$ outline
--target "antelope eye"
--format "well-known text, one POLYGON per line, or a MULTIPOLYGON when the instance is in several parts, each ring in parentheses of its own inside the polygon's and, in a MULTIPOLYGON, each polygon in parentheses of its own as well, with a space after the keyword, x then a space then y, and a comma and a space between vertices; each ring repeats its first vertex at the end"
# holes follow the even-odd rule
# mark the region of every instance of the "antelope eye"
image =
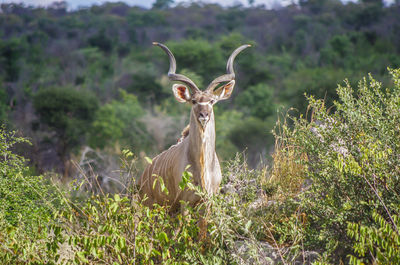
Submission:
POLYGON ((192 102, 192 104, 196 104, 197 102, 197 101, 193 99, 192 102))
POLYGON ((210 100, 210 104, 213 105, 215 102, 215 100, 210 100))

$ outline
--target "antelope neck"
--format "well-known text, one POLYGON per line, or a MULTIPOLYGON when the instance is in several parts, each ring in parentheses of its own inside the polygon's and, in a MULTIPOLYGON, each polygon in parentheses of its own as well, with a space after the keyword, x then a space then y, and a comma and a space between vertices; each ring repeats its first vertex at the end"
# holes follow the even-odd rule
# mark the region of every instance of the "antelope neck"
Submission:
POLYGON ((215 127, 214 114, 212 110, 209 120, 204 128, 200 125, 192 109, 190 118, 189 141, 189 162, 193 169, 198 174, 194 174, 194 181, 201 185, 203 189, 207 190, 207 192, 211 193, 211 172, 207 172, 214 167, 212 167, 215 160, 215 127))

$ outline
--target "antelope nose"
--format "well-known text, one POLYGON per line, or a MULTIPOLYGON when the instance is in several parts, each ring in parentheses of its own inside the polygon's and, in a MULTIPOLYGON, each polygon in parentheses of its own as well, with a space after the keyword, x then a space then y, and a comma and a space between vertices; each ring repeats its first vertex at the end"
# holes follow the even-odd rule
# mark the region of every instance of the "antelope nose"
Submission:
POLYGON ((199 115, 198 119, 202 126, 204 127, 207 122, 208 122, 209 118, 209 116, 207 112, 200 112, 199 115))
POLYGON ((199 115, 199 119, 208 119, 208 113, 206 112, 200 112, 199 115))

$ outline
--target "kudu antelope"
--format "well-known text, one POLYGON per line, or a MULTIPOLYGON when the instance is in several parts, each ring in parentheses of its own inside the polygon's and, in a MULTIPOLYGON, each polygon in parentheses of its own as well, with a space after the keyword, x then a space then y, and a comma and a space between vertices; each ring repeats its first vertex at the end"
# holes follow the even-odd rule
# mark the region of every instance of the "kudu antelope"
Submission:
POLYGON ((231 95, 235 84, 235 75, 233 67, 233 63, 235 58, 239 53, 251 45, 243 45, 236 49, 230 56, 227 63, 227 73, 217 78, 210 83, 206 90, 201 91, 192 80, 185 76, 180 74, 176 74, 176 62, 172 53, 165 45, 154 42, 153 44, 163 49, 169 57, 170 66, 168 76, 171 81, 179 81, 185 84, 174 84, 172 88, 174 95, 178 102, 191 104, 190 121, 188 130, 183 135, 180 141, 154 158, 144 171, 138 182, 140 189, 140 194, 143 199, 145 193, 148 197, 144 204, 151 206, 155 203, 162 205, 167 205, 171 206, 171 210, 179 208, 181 200, 185 201, 192 205, 196 204, 200 199, 193 191, 185 189, 183 192, 179 187, 183 171, 190 165, 189 170, 193 175, 193 184, 201 186, 208 194, 215 193, 218 188, 222 178, 221 170, 218 158, 215 151, 215 126, 213 109, 213 105, 220 100, 228 99, 231 95), (164 184, 168 190, 168 194, 161 191, 160 185, 157 184, 153 190, 153 183, 157 177, 162 177, 164 184), (215 89, 220 83, 225 83, 216 89, 215 89))

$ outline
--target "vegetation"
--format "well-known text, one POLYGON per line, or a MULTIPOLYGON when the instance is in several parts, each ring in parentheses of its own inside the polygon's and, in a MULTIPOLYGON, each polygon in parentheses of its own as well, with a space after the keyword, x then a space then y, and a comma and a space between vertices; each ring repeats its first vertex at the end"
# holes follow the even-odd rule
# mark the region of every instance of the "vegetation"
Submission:
POLYGON ((0 264, 250 264, 268 263, 285 264, 313 262, 319 264, 395 264, 399 262, 400 108, 400 22, 398 1, 387 7, 380 1, 343 2, 335 0, 315 1, 309 0, 270 10, 249 1, 250 7, 195 3, 174 5, 172 0, 160 0, 150 9, 129 6, 123 3, 110 3, 69 11, 65 2, 54 3, 46 8, 29 7, 19 4, 1 4, 0 21, 0 128, 0 264), (146 159, 175 143, 188 121, 189 108, 173 101, 170 82, 166 76, 168 64, 163 52, 150 46, 152 41, 165 42, 176 55, 178 71, 190 77, 202 88, 223 72, 227 58, 234 48, 246 42, 254 46, 236 59, 237 84, 232 99, 215 107, 217 140, 216 147, 223 166, 223 181, 219 194, 210 197, 192 185, 190 173, 184 172, 181 188, 195 189, 203 198, 203 203, 193 207, 182 205, 182 212, 170 214, 168 207, 154 206, 151 210, 141 204, 134 181, 141 172, 146 159), (201 241, 198 223, 201 214, 207 222, 207 236, 201 241), (58 182, 59 174, 64 174, 63 183, 58 182))
POLYGON ((385 83, 389 80, 385 67, 400 68, 399 7, 396 3, 386 7, 380 0, 342 3, 338 0, 316 1, 307 0, 270 10, 250 3, 249 7, 238 5, 229 7, 200 3, 182 4, 169 0, 155 1, 153 8, 145 9, 120 3, 109 3, 68 11, 66 2, 58 2, 43 8, 13 4, 1 4, 0 55, 0 119, 8 124, 10 128, 20 129, 35 145, 25 154, 41 173, 50 169, 60 173, 74 175, 73 170, 66 170, 69 158, 81 155, 86 145, 96 149, 104 155, 118 156, 123 148, 127 148, 151 157, 175 142, 188 120, 187 107, 174 103, 171 94, 171 84, 166 78, 168 63, 162 51, 151 46, 152 41, 165 42, 175 54, 179 72, 185 73, 203 88, 213 79, 223 73, 228 56, 238 46, 248 42, 254 46, 236 59, 237 82, 232 100, 220 105, 216 112, 216 123, 229 124, 223 135, 218 135, 217 144, 222 160, 232 159, 237 151, 249 150, 249 163, 254 168, 273 146, 273 137, 265 137, 276 120, 276 109, 296 108, 303 115, 306 111, 304 92, 325 99, 329 107, 336 98, 335 86, 347 77, 352 84, 369 72, 385 83), (110 123, 106 120, 121 114, 117 102, 123 102, 132 95, 136 96, 140 107, 128 106, 132 111, 110 123), (64 118, 57 120, 57 111, 68 110, 74 118, 62 125, 64 118), (86 108, 87 114, 75 112, 75 108, 86 108), (241 140, 245 138, 254 133, 251 143, 241 140), (53 100, 44 100, 46 92, 52 98, 55 93, 53 100), (52 114, 42 113, 48 108, 53 108, 52 114), (134 128, 122 128, 128 121, 134 128), (52 122, 45 115, 55 115, 52 122), (122 96, 121 90, 126 91, 130 96, 122 96), (71 101, 82 106, 69 106, 71 101), (245 122, 232 117, 244 117, 245 122), (251 130, 241 129, 247 125, 251 130))
MULTIPOLYGON (((310 95, 309 99, 312 115, 311 122, 302 117, 293 119, 293 128, 282 126, 283 136, 278 139, 288 146, 287 155, 300 158, 298 162, 303 175, 310 183, 293 203, 304 219, 301 228, 301 238, 303 246, 307 249, 317 250, 324 253, 324 258, 333 262, 348 261, 348 255, 353 255, 351 259, 354 264, 363 260, 369 262, 376 259, 381 265, 398 256, 397 243, 392 242, 398 235, 397 220, 399 200, 399 166, 397 153, 400 145, 398 134, 399 127, 398 123, 400 95, 400 70, 390 70, 393 80, 394 87, 385 89, 371 76, 360 81, 356 92, 346 80, 344 87, 339 85, 337 89, 339 100, 334 102, 334 108, 327 109, 323 100, 317 100, 310 95), (354 248, 356 254, 351 254, 354 248), (390 254, 386 257, 385 252, 390 254)), ((292 222, 292 227, 299 224, 292 222)), ((290 238, 294 241, 299 239, 290 238)))
MULTIPOLYGON (((399 259, 398 220, 400 197, 398 192, 399 158, 398 122, 400 98, 400 69, 390 69, 393 87, 385 89, 371 76, 360 81, 357 91, 346 81, 344 86, 338 85, 338 101, 334 101, 334 108, 327 109, 323 100, 308 97, 312 115, 310 119, 288 116, 293 123, 290 127, 285 121, 277 123, 275 150, 271 167, 266 166, 256 170, 250 169, 239 156, 226 165, 221 192, 211 198, 191 183, 191 173, 185 172, 179 187, 193 189, 203 197, 203 202, 193 208, 182 203, 184 211, 171 215, 168 208, 156 205, 151 209, 142 205, 134 183, 127 181, 125 191, 112 195, 104 191, 97 180, 88 193, 86 182, 77 183, 65 193, 42 177, 33 178, 23 163, 24 159, 10 151, 12 145, 26 141, 1 129, 2 180, 0 184, 1 212, 0 235, 2 263, 45 264, 59 262, 63 264, 157 264, 234 264, 271 262, 290 263, 307 259, 319 264, 335 264, 340 262, 354 264, 374 263, 379 264, 396 263, 399 259), (205 240, 199 240, 199 215, 206 219, 208 232, 205 240)), ((138 158, 129 151, 123 151, 121 169, 128 173, 130 180, 134 180, 138 158)))
POLYGON ((58 88, 50 88, 41 90, 36 93, 33 98, 33 103, 36 113, 39 115, 41 123, 48 126, 50 130, 54 131, 56 136, 54 145, 58 147, 58 153, 62 161, 67 161, 72 150, 81 144, 81 139, 85 132, 88 128, 87 124, 89 124, 93 119, 94 114, 98 107, 97 99, 89 93, 81 91, 80 92, 73 89, 57 87, 58 88))
POLYGON ((19 156, 11 151, 16 144, 30 143, 21 137, 17 137, 15 132, 7 132, 3 127, 0 128, 0 233, 0 259, 2 264, 22 264, 29 261, 33 263, 39 261, 43 263, 56 254, 52 252, 54 246, 50 243, 47 247, 44 241, 51 237, 49 225, 51 222, 54 212, 62 208, 62 202, 61 197, 55 186, 51 185, 49 181, 42 176, 34 176, 26 165, 23 157, 19 156))

